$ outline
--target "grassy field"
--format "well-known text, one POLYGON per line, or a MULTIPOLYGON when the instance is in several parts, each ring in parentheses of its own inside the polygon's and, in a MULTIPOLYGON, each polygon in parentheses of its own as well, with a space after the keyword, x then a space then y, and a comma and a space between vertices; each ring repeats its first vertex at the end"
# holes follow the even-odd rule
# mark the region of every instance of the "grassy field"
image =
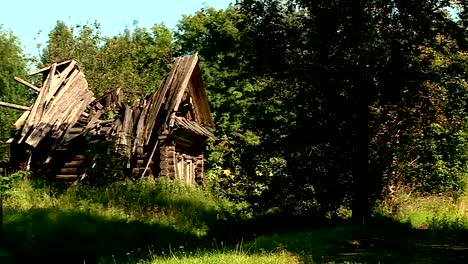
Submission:
POLYGON ((236 214, 236 205, 217 197, 206 191, 166 181, 120 182, 104 188, 76 187, 65 189, 22 180, 8 191, 4 207, 3 241, 0 250, 0 263, 139 263, 148 264, 171 263, 390 263, 450 263, 463 261, 468 252, 467 246, 468 238, 468 218, 466 210, 467 199, 461 198, 456 200, 441 196, 425 197, 402 195, 398 197, 398 210, 389 214, 384 207, 381 214, 363 225, 356 225, 345 219, 333 222, 311 219, 274 216, 247 218, 236 214))

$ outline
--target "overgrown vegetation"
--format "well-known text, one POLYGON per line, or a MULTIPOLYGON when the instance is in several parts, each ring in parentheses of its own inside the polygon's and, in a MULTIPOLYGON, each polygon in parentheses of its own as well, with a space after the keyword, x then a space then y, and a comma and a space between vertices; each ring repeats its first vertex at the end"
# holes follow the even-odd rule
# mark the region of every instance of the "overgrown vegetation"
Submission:
MULTIPOLYGON (((11 102, 18 104, 26 104, 30 98, 30 91, 21 85, 16 83, 13 78, 16 76, 25 76, 28 59, 24 56, 18 39, 11 30, 5 29, 0 23, 0 101, 11 102)), ((9 156, 9 152, 7 146, 3 145, 3 141, 9 138, 11 131, 11 126, 21 114, 20 111, 4 107, 0 107, 0 161, 8 160, 9 156)))
POLYGON ((173 182, 147 180, 135 183, 130 181, 118 182, 106 187, 73 186, 67 189, 42 182, 36 182, 19 178, 6 193, 3 234, 4 238, 0 253, 1 263, 22 263, 34 261, 52 263, 174 263, 346 263, 406 262, 420 261, 427 257, 433 260, 451 260, 464 254, 459 248, 465 237, 468 215, 463 209, 467 198, 462 198, 456 203, 437 197, 423 200, 401 193, 398 213, 392 216, 387 205, 383 207, 385 215, 377 216, 364 225, 356 224, 347 220, 307 219, 269 214, 261 217, 249 217, 238 215, 236 205, 226 200, 218 198, 207 191, 173 182), (454 250, 431 247, 436 243, 453 246, 454 250))
POLYGON ((243 222, 233 218, 236 208, 232 203, 214 196, 206 191, 175 182, 146 180, 136 183, 130 181, 118 182, 101 188, 80 186, 65 189, 61 186, 51 186, 47 183, 20 179, 7 191, 4 206, 3 252, 0 256, 6 261, 17 263, 42 260, 47 262, 88 263, 159 263, 163 262, 176 263, 190 260, 225 263, 234 261, 234 263, 293 263, 298 261, 296 257, 285 251, 269 251, 253 249, 253 245, 246 246, 242 244, 242 234, 238 234, 228 226, 227 222, 243 222), (229 237, 236 237, 237 245, 229 241, 229 237))
MULTIPOLYGON (((0 253, 15 259, 44 259, 51 255, 59 261, 62 253, 72 260, 94 262, 192 263, 201 262, 297 262, 316 263, 333 261, 378 262, 450 262, 460 257, 449 248, 429 245, 455 245, 464 250, 467 221, 466 209, 468 180, 468 83, 466 77, 468 70, 468 1, 420 1, 392 0, 351 1, 240 0, 222 11, 206 6, 196 13, 183 16, 174 32, 161 23, 148 30, 137 25, 113 37, 102 36, 99 23, 74 26, 58 21, 36 62, 38 67, 55 61, 73 58, 79 60, 95 94, 103 94, 109 89, 121 88, 127 95, 128 102, 157 88, 167 71, 172 57, 198 52, 216 125, 216 135, 220 140, 211 146, 208 161, 209 187, 205 190, 192 189, 172 183, 115 181, 124 178, 118 157, 110 157, 105 146, 95 145, 104 157, 96 169, 106 181, 67 190, 25 181, 11 188, 18 175, 3 177, 1 185, 9 188, 5 212, 5 235, 10 241, 0 253)), ((14 84, 12 77, 25 74, 27 62, 13 33, 0 28, 0 100, 28 104, 28 92, 14 84)), ((19 113, 0 108, 0 138, 8 138, 11 124, 19 113)), ((7 152, 0 151, 1 159, 8 158, 7 152)))
POLYGON ((6 248, 28 258, 41 258, 45 260, 56 252, 61 252, 57 258, 68 256, 71 260, 96 261, 102 256, 111 258, 112 254, 125 258, 127 253, 139 251, 169 252, 171 246, 177 250, 181 247, 197 244, 208 231, 208 226, 213 226, 217 219, 224 219, 229 212, 227 203, 214 197, 205 191, 186 186, 175 182, 158 181, 154 182, 144 181, 137 183, 129 182, 117 182, 102 188, 80 186, 63 190, 57 186, 53 187, 43 183, 37 183, 23 180, 7 191, 4 212, 4 240, 6 248))
MULTIPOLYGON (((174 32, 161 23, 149 29, 135 25, 112 37, 102 36, 99 22, 82 25, 68 25, 60 20, 50 33, 48 40, 36 62, 38 67, 56 61, 75 58, 83 68, 94 92, 99 95, 111 89, 120 88, 126 93, 128 102, 156 89, 164 77, 174 56, 197 53, 202 59, 202 68, 216 124, 216 134, 220 141, 213 145, 207 164, 214 187, 231 200, 250 204, 250 212, 262 213, 274 210, 293 215, 305 214, 318 216, 332 214, 342 207, 351 209, 356 217, 370 216, 377 202, 384 198, 386 187, 393 185, 404 185, 421 194, 448 193, 463 193, 466 188, 468 168, 467 141, 468 88, 465 75, 468 67, 465 2, 432 0, 420 2, 396 1, 370 1, 354 3, 340 0, 326 1, 243 0, 220 11, 206 6, 194 14, 183 16, 174 32)), ((12 87, 14 75, 24 75, 26 61, 13 34, 2 30, 3 52, 9 51, 2 59, 8 67, 0 73, 4 80, 1 93, 5 100, 24 101, 27 96, 12 87)), ((8 127, 16 115, 8 114, 8 118, 2 119, 2 138, 7 138, 8 127)))

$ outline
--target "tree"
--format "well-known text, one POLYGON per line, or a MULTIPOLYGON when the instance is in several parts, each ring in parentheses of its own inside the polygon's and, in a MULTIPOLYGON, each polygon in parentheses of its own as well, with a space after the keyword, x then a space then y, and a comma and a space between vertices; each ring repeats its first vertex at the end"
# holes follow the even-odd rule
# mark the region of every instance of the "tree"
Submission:
POLYGON ((467 89, 464 79, 466 38, 461 24, 451 19, 447 10, 453 4, 448 1, 310 1, 244 0, 225 10, 203 9, 192 16, 185 16, 179 25, 178 39, 183 53, 198 52, 205 60, 204 68, 210 96, 219 128, 217 133, 225 138, 221 145, 223 149, 215 149, 213 159, 219 158, 217 176, 229 182, 222 182, 223 189, 241 190, 241 196, 264 210, 274 207, 290 212, 314 212, 321 214, 334 211, 341 205, 352 207, 354 215, 358 218, 369 216, 375 204, 381 197, 386 185, 399 183, 415 186, 420 192, 455 191, 462 189, 466 173, 466 133, 465 106, 467 89), (246 137, 254 140, 253 147, 239 139, 246 137), (244 92, 246 86, 251 92, 244 92))
MULTIPOLYGON (((2 101, 26 105, 30 105, 30 92, 23 86, 14 81, 14 76, 25 76, 27 65, 27 59, 24 55, 18 39, 13 33, 12 31, 5 29, 0 25, 0 101, 2 101)), ((21 111, 11 109, 4 107, 0 107, 0 142, 9 138, 11 134, 11 126, 21 114, 21 111)), ((8 160, 8 149, 2 147, 0 150, 0 160, 8 160)))
POLYGON ((92 24, 76 25, 78 32, 61 21, 58 21, 56 26, 49 34, 49 39, 41 57, 41 65, 69 59, 76 59, 84 71, 91 88, 97 95, 101 95, 111 90, 120 88, 125 92, 139 95, 151 92, 158 88, 167 71, 173 55, 174 46, 170 30, 163 24, 157 24, 150 30, 138 26, 135 21, 133 30, 127 28, 121 33, 112 37, 104 37, 100 31, 100 24, 96 22, 92 24))

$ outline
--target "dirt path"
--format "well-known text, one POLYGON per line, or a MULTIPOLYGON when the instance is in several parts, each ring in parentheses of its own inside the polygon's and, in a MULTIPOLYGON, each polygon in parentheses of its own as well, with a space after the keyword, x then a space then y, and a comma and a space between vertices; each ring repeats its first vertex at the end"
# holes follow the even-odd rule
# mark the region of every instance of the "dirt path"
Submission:
POLYGON ((393 237, 387 238, 383 237, 365 238, 355 239, 351 241, 332 257, 333 261, 326 261, 329 263, 344 263, 348 262, 355 263, 468 263, 468 246, 460 240, 444 241, 440 243, 437 242, 437 237, 429 236, 423 236, 419 237, 393 237))

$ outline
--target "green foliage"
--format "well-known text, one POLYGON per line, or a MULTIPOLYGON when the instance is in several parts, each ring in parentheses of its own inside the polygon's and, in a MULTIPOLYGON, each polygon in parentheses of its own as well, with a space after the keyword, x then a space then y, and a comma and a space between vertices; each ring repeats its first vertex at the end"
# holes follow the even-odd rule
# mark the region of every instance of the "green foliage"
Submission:
POLYGON ((85 181, 92 186, 106 186, 116 181, 119 181, 127 179, 128 172, 127 165, 128 160, 119 152, 114 143, 103 139, 99 140, 95 140, 88 143, 88 147, 85 153, 86 158, 83 167, 88 169, 87 173, 90 178, 85 181))
POLYGON ((27 179, 27 178, 31 176, 31 173, 28 171, 19 171, 17 172, 12 174, 6 175, 1 175, 0 178, 0 194, 2 194, 6 192, 12 188, 18 181, 27 179))
MULTIPOLYGON (((163 24, 155 24, 150 30, 139 27, 136 21, 133 29, 126 28, 122 33, 112 37, 106 37, 102 35, 99 23, 71 26, 66 25, 63 21, 58 21, 56 26, 49 34, 49 39, 41 57, 41 65, 68 59, 73 59, 77 60, 85 73, 91 89, 99 96, 113 89, 120 88, 131 95, 147 94, 156 90, 167 73, 173 54, 174 45, 171 31, 163 24)), ((128 96, 132 99, 136 97, 128 96)))
MULTIPOLYGON (((260 214, 273 211, 287 214, 336 215, 340 208, 352 208, 354 216, 369 216, 376 202, 382 199, 387 185, 406 185, 420 193, 430 194, 442 192, 460 196, 468 185, 467 135, 468 127, 467 113, 468 89, 465 75, 468 69, 468 44, 466 36, 466 3, 462 1, 384 1, 352 2, 340 0, 322 1, 243 0, 220 11, 206 6, 194 14, 183 16, 174 33, 163 24, 157 24, 149 30, 136 24, 113 37, 102 37, 99 23, 71 27, 60 21, 50 33, 48 43, 41 57, 42 64, 75 57, 84 68, 91 87, 98 95, 115 88, 122 88, 126 93, 146 94, 156 89, 167 72, 172 56, 198 53, 216 125, 216 133, 220 140, 211 146, 207 165, 210 184, 217 192, 237 202, 249 205, 248 210, 260 214), (460 17, 456 21, 447 10, 456 8, 460 17)), ((108 157, 97 163, 96 174, 115 175, 125 170, 123 160, 117 161, 107 150, 108 157)))
MULTIPOLYGON (((17 76, 24 76, 25 74, 28 60, 24 55, 20 44, 18 38, 14 35, 12 31, 5 29, 0 24, 0 101, 29 106, 30 91, 22 85, 15 82, 14 77, 17 76)), ((7 140, 11 134, 11 127, 15 120, 21 115, 21 111, 16 110, 0 106, 0 162, 9 159, 9 152, 7 148, 1 143, 7 140)))
POLYGON ((337 1, 266 1, 244 0, 222 11, 206 7, 192 15, 184 16, 179 24, 176 36, 182 54, 197 52, 203 59, 202 67, 214 113, 220 142, 212 147, 209 162, 212 181, 222 193, 236 200, 248 201, 255 211, 262 212, 273 209, 296 214, 323 214, 335 212, 341 206, 352 207, 355 215, 369 215, 374 202, 380 199, 386 185, 405 184, 425 193, 448 192, 463 192, 467 181, 466 152, 466 114, 467 88, 465 80, 467 49, 462 23, 453 20, 447 11, 454 3, 434 1, 404 3, 400 1, 370 1, 364 6, 361 2, 337 1))
POLYGON ((98 261, 101 257, 111 260, 113 254, 117 260, 125 260, 129 254, 141 256, 153 251, 159 255, 162 251, 169 252, 168 247, 180 248, 178 246, 194 245, 201 242, 201 238, 206 236, 207 232, 218 220, 227 217, 229 213, 229 204, 213 196, 208 192, 176 182, 146 180, 136 183, 130 181, 118 182, 101 188, 82 186, 74 186, 65 191, 45 185, 41 186, 28 180, 18 182, 6 192, 6 199, 4 203, 4 239, 9 241, 5 247, 16 254, 25 261, 29 258, 39 258, 52 263, 59 260, 66 255, 68 260, 79 261, 98 261), (58 250, 65 255, 55 254, 58 250))
MULTIPOLYGON (((446 257, 448 252, 425 246, 435 244, 456 245, 466 237, 463 231, 463 218, 450 218, 451 213, 455 211, 452 206, 446 206, 454 202, 444 198, 425 200, 411 198, 410 204, 424 208, 426 213, 441 216, 426 221, 433 230, 413 230, 407 225, 383 218, 372 219, 363 226, 345 222, 313 222, 309 219, 269 215, 262 218, 229 218, 232 204, 203 190, 170 181, 157 181, 147 180, 136 183, 128 181, 114 183, 105 187, 73 186, 66 191, 27 180, 18 181, 8 190, 5 202, 3 234, 8 243, 2 244, 0 251, 0 262, 7 263, 43 262, 52 263, 80 263, 84 261, 96 263, 296 263, 373 263, 377 262, 410 263, 432 260, 437 262, 446 257), (428 234, 421 236, 420 231, 428 234)), ((463 251, 455 250, 459 257, 463 256, 463 251)), ((413 217, 410 211, 405 211, 406 216, 413 217)))
POLYGON ((447 194, 431 195, 422 195, 412 192, 409 188, 396 187, 391 197, 386 199, 379 210, 383 214, 394 218, 402 222, 410 223, 413 227, 422 229, 445 230, 456 230, 465 229, 468 225, 468 214, 466 209, 468 205, 468 197, 465 195, 457 197, 449 196, 447 194))
POLYGON ((198 52, 203 60, 202 67, 220 141, 216 145, 212 146, 208 164, 210 168, 209 174, 214 186, 227 196, 237 201, 241 201, 247 197, 251 197, 250 201, 262 195, 274 175, 282 175, 282 170, 277 170, 285 165, 284 158, 271 148, 273 142, 277 142, 284 131, 279 130, 279 126, 286 125, 290 113, 284 112, 277 116, 285 102, 275 90, 268 89, 274 82, 271 77, 259 75, 252 67, 250 55, 254 56, 249 37, 251 25, 248 21, 249 17, 239 11, 237 7, 230 7, 225 10, 217 10, 207 7, 193 15, 184 16, 178 26, 179 31, 176 37, 182 53, 198 52), (275 123, 269 122, 269 118, 273 118, 279 122, 275 123))

